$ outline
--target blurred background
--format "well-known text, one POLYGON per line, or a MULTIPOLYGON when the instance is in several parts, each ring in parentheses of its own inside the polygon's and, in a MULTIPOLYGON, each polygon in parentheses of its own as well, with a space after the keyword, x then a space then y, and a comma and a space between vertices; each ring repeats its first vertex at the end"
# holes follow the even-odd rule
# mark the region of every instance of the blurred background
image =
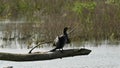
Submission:
POLYGON ((120 39, 120 1, 118 0, 0 0, 0 31, 1 47, 4 47, 8 44, 3 44, 4 42, 10 44, 10 41, 20 41, 18 42, 13 42, 16 43, 23 43, 27 44, 24 46, 29 46, 34 42, 41 42, 52 41, 58 36, 62 34, 62 31, 65 26, 67 26, 71 28, 69 31, 73 30, 69 35, 70 39, 74 42, 79 41, 77 42, 94 41, 106 41, 104 40, 111 41, 117 41, 117 43, 120 39))

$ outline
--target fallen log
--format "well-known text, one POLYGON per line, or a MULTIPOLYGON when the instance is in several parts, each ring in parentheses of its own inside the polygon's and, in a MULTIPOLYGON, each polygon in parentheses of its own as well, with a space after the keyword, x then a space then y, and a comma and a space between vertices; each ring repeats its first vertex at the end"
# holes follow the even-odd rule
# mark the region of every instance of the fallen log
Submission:
POLYGON ((62 51, 64 52, 59 51, 51 52, 36 52, 28 54, 20 54, 6 53, 0 52, 0 60, 14 61, 33 61, 46 60, 55 59, 59 58, 68 57, 82 55, 87 55, 92 51, 88 49, 80 48, 82 49, 69 49, 62 51))

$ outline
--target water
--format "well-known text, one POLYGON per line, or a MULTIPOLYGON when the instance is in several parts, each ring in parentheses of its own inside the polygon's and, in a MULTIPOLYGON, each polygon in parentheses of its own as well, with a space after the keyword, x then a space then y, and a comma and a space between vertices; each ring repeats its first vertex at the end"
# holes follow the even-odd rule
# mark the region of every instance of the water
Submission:
MULTIPOLYGON (((13 68, 120 68, 120 45, 116 46, 115 45, 111 46, 108 44, 100 44, 102 45, 95 47, 97 46, 90 46, 90 44, 87 44, 85 48, 93 50, 92 51, 89 55, 83 56, 67 57, 68 58, 58 59, 51 60, 41 61, 37 61, 25 62, 21 62, 5 61, 0 61, 0 68, 6 67, 9 66, 13 66, 13 68)), ((24 49, 0 49, 1 52, 5 52, 18 53, 26 53, 30 50, 24 49)), ((52 48, 42 48, 40 49, 36 49, 37 52, 39 50, 43 51, 51 49, 52 48)), ((75 48, 79 48, 81 47, 77 47, 75 48)))

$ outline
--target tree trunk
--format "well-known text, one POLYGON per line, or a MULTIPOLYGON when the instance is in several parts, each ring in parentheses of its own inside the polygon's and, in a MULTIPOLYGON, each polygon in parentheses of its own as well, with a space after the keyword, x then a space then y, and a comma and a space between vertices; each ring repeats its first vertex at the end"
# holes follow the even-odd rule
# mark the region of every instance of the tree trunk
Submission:
POLYGON ((33 61, 46 60, 54 59, 59 58, 68 57, 82 55, 87 55, 92 51, 88 49, 80 48, 82 49, 69 49, 62 51, 64 52, 59 51, 51 52, 36 52, 29 54, 19 54, 5 53, 0 52, 0 60, 14 61, 33 61))

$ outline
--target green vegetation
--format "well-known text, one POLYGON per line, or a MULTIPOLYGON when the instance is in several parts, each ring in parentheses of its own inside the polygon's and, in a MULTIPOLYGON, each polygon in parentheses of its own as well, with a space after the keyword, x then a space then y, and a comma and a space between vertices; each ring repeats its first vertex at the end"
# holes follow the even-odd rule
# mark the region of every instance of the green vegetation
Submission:
POLYGON ((86 3, 82 2, 84 3, 80 2, 75 2, 74 5, 73 10, 77 13, 81 15, 81 13, 82 15, 85 9, 91 12, 95 9, 96 5, 96 3, 94 2, 88 2, 86 3))
MULTIPOLYGON (((53 40, 56 36, 61 34, 62 32, 63 27, 68 26, 69 26, 72 28, 76 28, 70 35, 70 36, 72 39, 73 40, 108 40, 120 40, 120 1, 118 0, 0 0, 0 20, 3 20, 1 21, 8 19, 12 21, 21 21, 21 20, 25 21, 25 23, 31 22, 29 25, 31 26, 23 25, 21 26, 26 27, 24 28, 19 28, 18 26, 19 31, 20 31, 23 33, 27 31, 36 33, 41 34, 45 33, 44 34, 44 39, 51 40, 53 40), (34 25, 34 27, 32 26, 30 25, 34 25), (27 29, 26 31, 25 29, 26 28, 27 29), (31 31, 29 31, 30 28, 31 31)), ((5 27, 8 28, 8 27, 9 26, 5 27)))

